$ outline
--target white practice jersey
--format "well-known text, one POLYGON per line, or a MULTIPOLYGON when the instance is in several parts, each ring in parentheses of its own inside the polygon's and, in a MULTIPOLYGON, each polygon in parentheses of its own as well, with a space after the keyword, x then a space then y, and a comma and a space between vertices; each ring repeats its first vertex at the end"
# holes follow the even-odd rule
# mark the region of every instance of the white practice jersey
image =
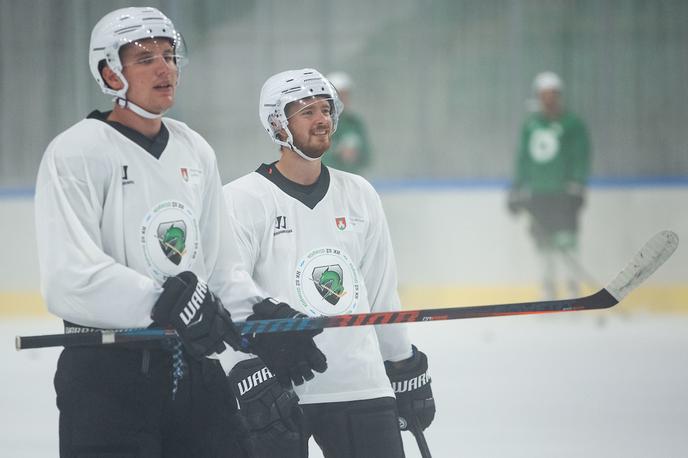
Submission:
MULTIPOLYGON (((391 311, 400 310, 395 261, 387 224, 379 197, 370 184, 360 176, 324 167, 317 183, 310 187, 303 187, 289 181, 278 172, 274 165, 262 165, 259 169, 226 185, 224 191, 234 231, 245 262, 257 283, 273 297, 310 316, 391 311)), ((404 323, 392 325, 326 329, 314 339, 327 358, 328 370, 295 389, 302 403, 317 403, 359 400, 394 395, 384 369, 383 360, 399 361, 413 355, 404 323)))
POLYGON ((252 305, 264 297, 242 264, 231 232, 226 230, 229 224, 214 152, 203 138, 183 123, 167 118, 163 119, 163 129, 156 139, 159 159, 150 153, 135 140, 142 136, 122 126, 116 128, 104 121, 104 114, 92 114, 55 138, 48 147, 42 160, 37 178, 35 208, 42 292, 50 311, 65 320, 79 325, 103 328, 145 327, 151 324, 150 312, 160 293, 165 278, 189 269, 209 283, 209 287, 223 302, 236 320, 248 316, 252 305))

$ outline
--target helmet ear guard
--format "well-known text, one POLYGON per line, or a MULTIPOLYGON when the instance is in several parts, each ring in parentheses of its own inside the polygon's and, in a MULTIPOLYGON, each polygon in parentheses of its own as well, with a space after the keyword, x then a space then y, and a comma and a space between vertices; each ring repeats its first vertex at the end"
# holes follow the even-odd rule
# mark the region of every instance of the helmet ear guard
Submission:
POLYGON ((273 112, 268 117, 268 121, 270 129, 273 134, 274 138, 281 140, 282 132, 283 128, 281 123, 278 118, 273 112))
POLYGON ((290 103, 306 98, 322 96, 330 101, 332 122, 332 134, 336 130, 339 116, 343 109, 343 105, 334 86, 317 70, 308 68, 297 70, 291 70, 279 73, 269 78, 262 87, 259 108, 259 117, 263 126, 270 137, 275 143, 293 150, 306 160, 317 160, 317 158, 311 158, 302 153, 293 143, 293 137, 288 127, 287 107, 290 103))

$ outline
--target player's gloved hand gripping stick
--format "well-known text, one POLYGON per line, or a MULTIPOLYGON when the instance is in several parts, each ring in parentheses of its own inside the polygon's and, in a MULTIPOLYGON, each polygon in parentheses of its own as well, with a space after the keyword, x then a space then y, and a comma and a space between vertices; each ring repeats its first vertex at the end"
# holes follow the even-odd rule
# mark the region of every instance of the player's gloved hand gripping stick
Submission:
POLYGON ((428 367, 427 356, 412 345, 413 352, 412 356, 405 360, 397 362, 385 361, 384 365, 396 397, 399 417, 399 426, 402 431, 411 431, 415 438, 423 458, 431 458, 428 445, 424 437, 423 432, 433 421, 435 414, 435 402, 431 387, 431 379, 428 373, 428 367))
POLYGON ((221 301, 208 289, 208 285, 203 281, 198 279, 195 274, 189 271, 185 271, 176 276, 167 278, 163 285, 163 291, 152 309, 152 318, 156 324, 164 328, 170 327, 174 328, 189 354, 195 358, 199 358, 213 354, 222 352, 226 349, 225 341, 235 349, 240 349, 241 336, 233 322, 229 313, 224 307, 221 301))
MULTIPOLYGON (((652 274, 671 256, 678 246, 678 237, 673 231, 660 231, 649 240, 618 275, 605 287, 591 295, 579 298, 466 307, 455 307, 435 309, 309 317, 297 316, 289 318, 261 319, 236 324, 240 334, 257 334, 315 330, 326 328, 428 321, 565 312, 604 309, 614 306, 652 274)), ((177 334, 175 330, 157 329, 133 329, 101 331, 77 334, 61 334, 23 337, 17 336, 15 342, 17 349, 36 348, 58 346, 93 345, 163 339, 177 334)))
MULTIPOLYGON (((173 327, 182 341, 188 353, 197 358, 221 353, 226 349, 225 342, 236 350, 249 351, 259 356, 276 375, 279 383, 290 388, 292 383, 298 385, 314 377, 313 371, 324 372, 327 367, 325 355, 314 345, 313 337, 323 331, 313 330, 296 333, 253 334, 242 337, 221 301, 209 290, 207 284, 197 278, 195 274, 187 271, 166 280, 163 285, 163 292, 153 308, 152 317, 156 324, 164 328, 173 327)), ((254 312, 248 320, 281 318, 293 319, 304 316, 285 304, 268 298, 253 306, 254 312)))
MULTIPOLYGON (((323 329, 312 329, 297 333, 276 332, 271 333, 248 332, 246 338, 249 344, 250 351, 260 357, 268 368, 274 372, 278 381, 284 388, 291 388, 292 384, 300 385, 305 381, 311 380, 314 376, 313 371, 323 373, 327 368, 326 357, 316 346, 312 338, 321 333, 323 329)), ((248 317, 247 324, 254 320, 267 320, 278 319, 297 320, 307 318, 304 314, 298 312, 285 303, 276 301, 270 297, 253 306, 254 313, 248 317)))
POLYGON ((408 359, 398 362, 385 361, 384 365, 396 397, 401 430, 408 430, 410 425, 418 425, 423 431, 430 425, 435 415, 435 404, 431 386, 431 379, 428 373, 428 364, 426 355, 413 345, 413 355, 408 359))

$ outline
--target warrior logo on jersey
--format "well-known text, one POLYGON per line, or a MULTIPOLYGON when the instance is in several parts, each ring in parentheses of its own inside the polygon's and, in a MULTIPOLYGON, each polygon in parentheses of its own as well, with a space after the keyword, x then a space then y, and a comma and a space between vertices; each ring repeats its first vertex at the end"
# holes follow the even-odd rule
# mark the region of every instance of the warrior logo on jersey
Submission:
POLYGON ((287 226, 287 216, 276 216, 274 229, 273 236, 285 233, 290 233, 294 231, 287 226))
POLYGON ((335 315, 353 313, 358 307, 360 292, 360 273, 347 254, 338 248, 323 247, 312 250, 303 257, 297 264, 295 274, 295 285, 299 304, 301 309, 311 316, 326 315, 335 315))
POLYGON ((140 240, 149 275, 161 283, 168 277, 186 270, 191 270, 199 251, 199 230, 198 223, 192 210, 184 203, 177 201, 163 201, 152 208, 144 218, 140 232, 140 240))
POLYGON ((122 165, 122 185, 125 185, 134 183, 134 181, 129 179, 128 176, 128 165, 122 165))
POLYGON ((346 219, 345 217, 336 217, 335 219, 335 223, 337 228, 342 231, 346 229, 347 226, 346 219))
POLYGON ((186 250, 185 248, 186 236, 186 224, 181 220, 169 222, 164 222, 159 225, 157 231, 160 246, 167 258, 178 266, 186 250))
POLYGON ((317 290, 323 298, 331 304, 336 305, 340 298, 344 296, 347 292, 344 290, 343 271, 340 265, 330 265, 326 266, 314 267, 312 274, 312 280, 317 290))

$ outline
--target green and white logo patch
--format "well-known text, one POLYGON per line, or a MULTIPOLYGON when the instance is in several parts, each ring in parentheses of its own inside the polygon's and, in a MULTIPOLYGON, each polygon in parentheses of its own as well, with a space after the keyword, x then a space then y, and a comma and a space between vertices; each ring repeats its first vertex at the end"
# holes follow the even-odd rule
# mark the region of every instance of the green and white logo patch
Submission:
POLYGON ((352 313, 357 309, 360 292, 360 274, 351 260, 344 252, 337 248, 324 247, 312 250, 298 261, 295 276, 295 283, 298 299, 302 309, 311 316, 326 315, 335 315, 352 313))
POLYGON ((163 201, 152 208, 144 218, 141 228, 141 245, 148 270, 151 276, 162 283, 169 276, 175 275, 186 270, 190 270, 197 256, 199 247, 199 230, 197 221, 191 209, 180 201, 163 201))
POLYGON ((162 250, 169 260, 175 264, 179 265, 186 250, 185 246, 186 238, 186 223, 182 220, 176 220, 178 221, 164 222, 159 225, 157 231, 159 243, 162 250))
POLYGON ((340 298, 344 296, 347 292, 344 288, 344 284, 343 271, 340 265, 336 264, 335 265, 321 266, 316 267, 313 269, 311 281, 312 281, 320 295, 332 305, 336 305, 340 298))

